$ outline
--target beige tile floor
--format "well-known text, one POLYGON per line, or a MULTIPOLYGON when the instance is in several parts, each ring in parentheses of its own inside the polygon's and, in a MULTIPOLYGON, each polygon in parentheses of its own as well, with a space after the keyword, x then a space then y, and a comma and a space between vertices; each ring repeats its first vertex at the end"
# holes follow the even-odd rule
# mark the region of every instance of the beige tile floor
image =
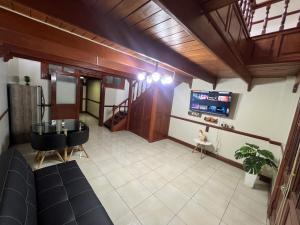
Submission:
MULTIPOLYGON (((84 147, 91 158, 80 158, 78 152, 73 157, 78 163, 115 225, 266 225, 266 216, 268 192, 266 185, 259 183, 255 189, 249 189, 243 185, 243 171, 207 156, 201 161, 199 153, 192 153, 189 148, 168 140, 150 143, 130 132, 124 131, 112 133, 105 128, 98 127, 96 119, 82 114, 81 119, 90 125, 90 138, 84 147)), ((33 151, 29 145, 19 146, 18 147, 32 166, 35 166, 33 162, 34 155, 33 151)), ((45 162, 43 166, 51 165, 59 162, 51 158, 45 162)))

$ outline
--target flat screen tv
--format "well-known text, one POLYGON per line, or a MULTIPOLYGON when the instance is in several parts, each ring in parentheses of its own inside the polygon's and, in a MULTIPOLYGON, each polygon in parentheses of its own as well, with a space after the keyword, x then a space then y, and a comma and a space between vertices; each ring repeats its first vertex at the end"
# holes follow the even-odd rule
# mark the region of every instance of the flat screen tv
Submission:
POLYGON ((204 91, 191 91, 190 106, 190 110, 195 112, 199 112, 208 114, 212 114, 225 117, 228 117, 230 112, 230 108, 232 97, 232 93, 230 92, 205 91, 204 91))

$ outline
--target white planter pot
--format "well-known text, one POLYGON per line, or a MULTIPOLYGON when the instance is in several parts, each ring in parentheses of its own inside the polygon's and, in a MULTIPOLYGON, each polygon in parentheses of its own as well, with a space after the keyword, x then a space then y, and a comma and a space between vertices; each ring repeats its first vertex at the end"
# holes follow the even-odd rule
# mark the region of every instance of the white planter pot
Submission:
POLYGON ((244 184, 249 187, 254 188, 255 183, 258 176, 259 175, 254 175, 249 173, 245 173, 244 184))

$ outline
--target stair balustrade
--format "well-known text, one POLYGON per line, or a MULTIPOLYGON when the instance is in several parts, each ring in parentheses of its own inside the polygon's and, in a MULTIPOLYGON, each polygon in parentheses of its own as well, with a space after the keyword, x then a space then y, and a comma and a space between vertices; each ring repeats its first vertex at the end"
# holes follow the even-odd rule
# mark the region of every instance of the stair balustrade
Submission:
POLYGON ((267 0, 258 4, 256 4, 254 0, 240 0, 236 3, 239 8, 244 20, 244 22, 248 29, 250 36, 256 36, 278 31, 281 31, 292 28, 300 27, 300 4, 295 6, 289 10, 290 0, 267 0), (291 21, 287 25, 287 19, 295 17, 298 13, 298 21, 291 21), (278 5, 282 4, 282 11, 276 14, 275 9, 278 10, 278 5), (260 20, 254 19, 259 17, 264 19, 258 19, 260 20), (274 8, 274 11, 271 10, 274 8))
POLYGON ((151 85, 149 84, 145 81, 138 81, 136 80, 132 82, 131 88, 131 92, 128 92, 132 94, 131 99, 130 97, 121 102, 120 104, 112 106, 112 116, 105 122, 106 126, 110 128, 113 132, 115 126, 123 119, 126 118, 129 112, 129 107, 141 97, 151 85))

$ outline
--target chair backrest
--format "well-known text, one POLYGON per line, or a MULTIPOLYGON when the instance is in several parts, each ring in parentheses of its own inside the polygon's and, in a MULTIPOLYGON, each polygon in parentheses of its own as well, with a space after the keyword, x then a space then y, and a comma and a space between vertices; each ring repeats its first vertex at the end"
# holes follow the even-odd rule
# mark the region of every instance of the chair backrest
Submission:
POLYGON ((71 147, 76 146, 83 144, 87 142, 89 138, 89 128, 86 126, 84 130, 73 132, 68 133, 67 138, 67 146, 71 147))
POLYGON ((66 147, 66 136, 63 134, 46 134, 40 135, 36 133, 32 133, 31 136, 31 145, 33 149, 44 151, 50 150, 54 150, 61 149, 66 147))
POLYGON ((11 225, 24 224, 37 225, 37 213, 35 181, 34 175, 31 169, 22 155, 12 147, 1 154, 0 159, 0 225, 11 225))

